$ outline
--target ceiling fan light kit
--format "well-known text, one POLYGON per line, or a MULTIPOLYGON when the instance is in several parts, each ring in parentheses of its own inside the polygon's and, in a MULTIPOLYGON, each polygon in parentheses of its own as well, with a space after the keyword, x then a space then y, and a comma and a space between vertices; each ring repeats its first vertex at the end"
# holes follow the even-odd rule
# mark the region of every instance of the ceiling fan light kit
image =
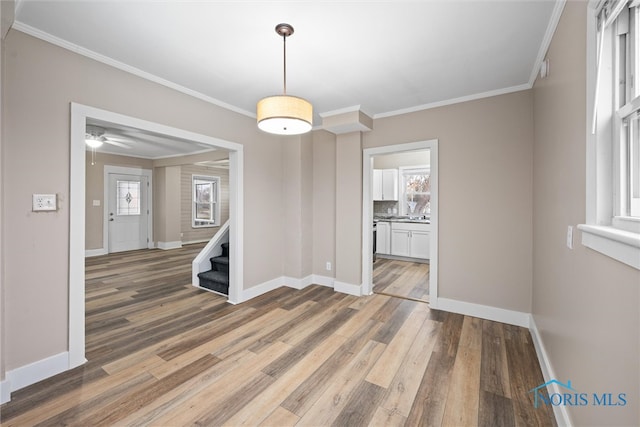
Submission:
POLYGON ((284 86, 283 95, 272 96, 261 99, 257 104, 257 122, 259 129, 269 133, 281 135, 296 135, 305 133, 310 131, 312 127, 313 117, 313 107, 308 101, 302 98, 288 95, 286 93, 286 38, 293 34, 294 30, 291 25, 282 23, 276 26, 275 30, 277 34, 283 37, 284 55, 284 86))
POLYGON ((91 125, 87 125, 86 129, 85 138, 85 143, 90 147, 95 149, 99 147, 103 144, 104 140, 103 134, 105 133, 104 129, 97 126, 91 125))

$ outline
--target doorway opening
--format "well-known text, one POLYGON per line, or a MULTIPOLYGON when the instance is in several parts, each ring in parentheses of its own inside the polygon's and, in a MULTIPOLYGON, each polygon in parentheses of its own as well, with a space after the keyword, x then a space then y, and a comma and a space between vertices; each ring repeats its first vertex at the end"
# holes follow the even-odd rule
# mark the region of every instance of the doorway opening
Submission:
POLYGON ((243 281, 243 257, 241 246, 243 239, 243 146, 239 144, 136 118, 79 104, 71 103, 70 183, 70 209, 69 304, 69 369, 76 367, 85 362, 85 262, 86 154, 85 135, 87 122, 104 121, 151 133, 181 140, 228 152, 229 170, 229 216, 231 249, 230 260, 230 277, 228 302, 235 304, 240 301, 243 281))
MULTIPOLYGON (((417 142, 372 148, 363 150, 363 183, 362 276, 363 280, 362 293, 368 295, 373 293, 375 284, 380 285, 376 292, 385 293, 397 293, 401 296, 410 299, 424 300, 427 294, 431 306, 435 308, 437 304, 438 230, 438 140, 429 140, 417 142), (374 210, 374 190, 377 192, 381 185, 374 177, 374 169, 383 170, 374 166, 375 157, 398 153, 415 154, 415 158, 420 158, 417 153, 429 152, 428 164, 390 167, 386 169, 400 171, 405 166, 421 166, 421 168, 407 168, 406 176, 411 176, 413 170, 428 168, 429 188, 428 206, 420 200, 425 197, 425 191, 403 192, 399 184, 401 177, 396 175, 395 187, 398 191, 385 203, 380 204, 374 210), (378 253, 390 252, 381 258, 374 254, 374 250, 378 253), (385 216, 389 221, 373 222, 385 216), (374 267, 374 256, 379 266, 374 267), (419 258, 421 262, 415 263, 414 258, 419 258), (375 223, 375 239, 372 230, 375 223), (392 222, 397 225, 392 230, 392 222), (396 251, 391 250, 395 243, 396 251), (402 201, 401 198, 412 198, 402 201)), ((384 172, 375 172, 379 175, 384 172)))
POLYGON ((431 194, 430 181, 430 150, 421 150, 398 152, 373 156, 373 196, 374 234, 372 292, 423 302, 428 302, 431 216, 430 201, 431 194))

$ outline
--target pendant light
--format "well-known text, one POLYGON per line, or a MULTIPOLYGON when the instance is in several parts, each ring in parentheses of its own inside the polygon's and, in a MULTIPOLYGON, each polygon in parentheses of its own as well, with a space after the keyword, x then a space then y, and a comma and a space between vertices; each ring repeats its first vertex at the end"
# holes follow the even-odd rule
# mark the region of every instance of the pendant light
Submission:
POLYGON ((313 107, 309 102, 302 98, 291 96, 286 94, 286 38, 293 34, 294 30, 292 26, 288 24, 283 23, 276 26, 275 30, 277 34, 283 37, 284 55, 284 88, 283 95, 272 96, 261 99, 257 104, 257 122, 259 129, 269 133, 281 135, 293 135, 302 134, 310 131, 312 127, 313 113, 313 107))

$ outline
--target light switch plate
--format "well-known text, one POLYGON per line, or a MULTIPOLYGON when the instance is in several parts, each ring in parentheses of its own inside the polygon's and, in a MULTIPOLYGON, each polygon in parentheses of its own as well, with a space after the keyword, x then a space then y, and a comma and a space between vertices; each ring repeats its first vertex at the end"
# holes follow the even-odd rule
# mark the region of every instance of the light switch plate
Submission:
POLYGON ((41 211, 57 211, 57 199, 56 194, 33 194, 32 201, 32 211, 36 212, 41 211))

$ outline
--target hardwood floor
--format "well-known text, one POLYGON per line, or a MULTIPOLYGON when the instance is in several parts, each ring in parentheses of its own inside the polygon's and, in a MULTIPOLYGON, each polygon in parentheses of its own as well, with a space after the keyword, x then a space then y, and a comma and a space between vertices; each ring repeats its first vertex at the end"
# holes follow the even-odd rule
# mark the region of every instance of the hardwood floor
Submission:
POLYGON ((379 294, 393 296, 427 302, 429 297, 429 264, 396 260, 378 257, 376 261, 373 265, 373 292, 379 294))
POLYGON ((429 309, 426 303, 380 295, 359 298, 314 285, 301 290, 282 288, 235 306, 226 303, 226 298, 190 287, 190 261, 200 249, 193 246, 171 251, 149 250, 87 259, 87 364, 13 393, 11 401, 0 408, 2 426, 64 425, 95 426, 271 425, 357 426, 362 425, 418 426, 461 425, 505 426, 556 425, 548 407, 535 409, 529 390, 544 382, 527 329, 429 309))

